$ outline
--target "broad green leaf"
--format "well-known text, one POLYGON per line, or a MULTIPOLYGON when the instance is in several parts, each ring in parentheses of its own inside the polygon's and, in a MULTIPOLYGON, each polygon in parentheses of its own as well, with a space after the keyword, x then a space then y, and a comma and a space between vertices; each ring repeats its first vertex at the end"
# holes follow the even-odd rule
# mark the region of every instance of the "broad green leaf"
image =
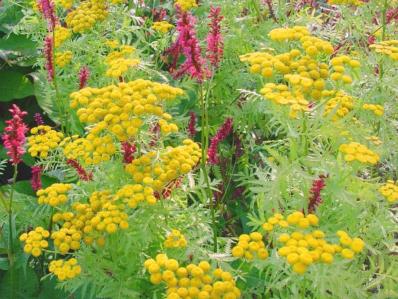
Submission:
POLYGON ((12 34, 5 38, 0 39, 0 51, 9 51, 18 52, 23 55, 28 55, 33 56, 36 52, 36 43, 26 37, 27 36, 19 35, 12 34))
POLYGON ((21 99, 34 94, 33 84, 29 80, 24 74, 18 72, 5 70, 0 70, 0 102, 5 102, 10 101, 14 99, 21 99))

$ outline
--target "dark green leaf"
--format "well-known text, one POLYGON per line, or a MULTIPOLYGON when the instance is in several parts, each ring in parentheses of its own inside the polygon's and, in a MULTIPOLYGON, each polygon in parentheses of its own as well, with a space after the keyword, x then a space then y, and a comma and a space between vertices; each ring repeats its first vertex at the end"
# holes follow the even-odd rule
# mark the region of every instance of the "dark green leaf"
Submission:
POLYGON ((18 52, 22 54, 23 55, 28 55, 33 56, 36 52, 36 44, 25 36, 12 34, 6 38, 0 39, 0 51, 9 51, 18 52))
POLYGON ((1 70, 0 73, 0 102, 4 102, 9 101, 15 99, 20 99, 28 96, 33 95, 34 92, 33 85, 25 75, 21 73, 13 71, 9 71, 1 70))

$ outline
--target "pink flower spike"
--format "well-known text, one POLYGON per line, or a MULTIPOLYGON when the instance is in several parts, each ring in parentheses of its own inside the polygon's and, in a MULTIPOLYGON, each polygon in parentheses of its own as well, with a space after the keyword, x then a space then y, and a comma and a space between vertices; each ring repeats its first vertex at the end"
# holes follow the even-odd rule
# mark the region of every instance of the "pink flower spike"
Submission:
POLYGON ((79 74, 79 89, 80 89, 84 88, 87 84, 88 79, 90 75, 89 67, 85 66, 81 68, 79 74))
POLYGON ((45 67, 47 71, 49 81, 53 81, 55 73, 54 69, 53 56, 53 41, 51 37, 49 36, 48 35, 45 39, 44 44, 44 56, 46 60, 45 67))
POLYGON ((196 19, 190 12, 184 12, 177 6, 177 13, 178 19, 176 28, 178 33, 177 39, 167 51, 165 52, 171 55, 173 61, 170 67, 172 74, 175 79, 181 78, 182 76, 187 75, 195 79, 199 82, 203 82, 204 78, 209 76, 209 72, 204 66, 204 60, 201 54, 201 49, 197 38, 195 29, 196 19), (185 61, 177 68, 177 62, 180 55, 185 56, 185 61))
POLYGON ((32 166, 31 169, 31 175, 32 173, 31 181, 31 185, 33 190, 36 191, 42 188, 41 175, 42 170, 41 166, 32 166))
POLYGON ((188 133, 190 138, 194 138, 196 134, 196 116, 195 112, 190 111, 190 119, 188 125, 188 133))
POLYGON ((85 169, 80 165, 78 161, 72 159, 68 159, 67 162, 67 164, 74 168, 76 171, 80 179, 84 181, 89 181, 93 179, 93 175, 90 171, 90 173, 87 173, 85 169))
POLYGON ((24 116, 26 116, 27 112, 21 110, 17 105, 13 104, 11 109, 9 109, 13 118, 4 122, 8 125, 4 128, 4 133, 2 136, 3 143, 12 164, 16 165, 21 162, 22 155, 25 153, 25 147, 26 137, 25 135, 29 129, 23 121, 24 116))
POLYGON ((231 133, 232 129, 233 122, 232 118, 227 118, 224 123, 219 129, 214 137, 211 139, 209 148, 208 149, 208 159, 209 163, 214 165, 219 163, 218 154, 217 155, 218 148, 218 144, 222 141, 231 133))
POLYGON ((35 113, 34 115, 34 119, 37 125, 40 126, 38 125, 43 125, 44 123, 44 121, 41 114, 39 113, 35 113))
POLYGON ((39 9, 43 14, 45 19, 46 19, 48 27, 48 31, 52 32, 54 30, 55 26, 57 23, 57 18, 55 13, 54 4, 51 0, 38 0, 38 5, 39 9))
POLYGON ((134 159, 134 154, 136 151, 136 147, 134 144, 130 144, 130 143, 126 141, 122 143, 123 155, 123 162, 127 164, 132 162, 134 159))
POLYGON ((321 192, 324 188, 326 186, 325 179, 328 176, 320 175, 318 178, 313 181, 312 186, 310 190, 310 194, 308 206, 308 213, 313 213, 316 209, 323 201, 321 196, 321 192))
POLYGON ((221 15, 221 7, 216 7, 210 6, 210 12, 208 17, 210 20, 209 27, 210 25, 210 30, 207 36, 207 51, 206 55, 210 65, 211 65, 216 69, 218 68, 223 55, 223 48, 224 44, 223 42, 223 38, 221 34, 221 22, 223 18, 221 15))

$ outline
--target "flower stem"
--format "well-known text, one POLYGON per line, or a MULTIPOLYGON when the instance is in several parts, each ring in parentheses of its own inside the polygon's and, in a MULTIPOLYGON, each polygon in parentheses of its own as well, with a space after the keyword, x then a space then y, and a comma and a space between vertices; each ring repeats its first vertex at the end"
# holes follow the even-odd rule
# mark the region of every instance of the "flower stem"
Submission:
MULTIPOLYGON (((388 2, 387 0, 384 0, 382 15, 382 33, 381 40, 384 41, 385 39, 386 31, 387 21, 386 14, 387 16, 388 2)), ((381 61, 380 64, 380 78, 383 78, 383 65, 381 61)))
POLYGON ((203 92, 203 84, 201 84, 200 87, 201 116, 201 151, 202 155, 201 160, 201 166, 204 177, 206 184, 206 194, 209 201, 212 222, 213 238, 213 248, 214 252, 217 252, 218 245, 217 242, 217 228, 215 212, 215 207, 211 189, 208 173, 206 166, 207 157, 208 139, 208 118, 207 107, 203 92))
POLYGON ((13 240, 13 205, 12 207, 15 187, 17 175, 18 173, 17 164, 14 164, 14 172, 12 180, 13 180, 10 195, 8 211, 8 220, 9 232, 8 237, 9 235, 8 246, 8 254, 9 264, 10 276, 11 294, 11 298, 15 298, 15 290, 16 292, 15 282, 14 277, 15 279, 13 247, 14 249, 13 240))

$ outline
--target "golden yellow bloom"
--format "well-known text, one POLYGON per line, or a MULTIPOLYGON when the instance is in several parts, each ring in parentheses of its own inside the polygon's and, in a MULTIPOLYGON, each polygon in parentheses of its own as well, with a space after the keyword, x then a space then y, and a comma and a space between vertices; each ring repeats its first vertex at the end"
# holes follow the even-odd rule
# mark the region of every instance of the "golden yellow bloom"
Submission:
POLYGON ((54 29, 54 44, 55 48, 57 48, 65 41, 71 37, 71 30, 65 27, 63 27, 60 25, 56 25, 54 29))
POLYGON ((78 7, 69 13, 67 15, 65 19, 67 26, 72 29, 73 32, 78 33, 82 33, 88 30, 94 26, 96 22, 102 21, 106 18, 108 14, 106 6, 106 2, 102 0, 90 0, 82 2, 78 7))
POLYGON ((68 191, 71 190, 72 186, 71 184, 56 183, 44 189, 41 189, 36 192, 36 194, 38 197, 38 203, 41 204, 47 204, 54 207, 67 202, 68 199, 67 196, 68 191))
POLYGON ((178 230, 174 229, 167 235, 166 241, 165 239, 164 244, 164 246, 167 248, 184 248, 187 246, 187 242, 184 235, 178 230))
POLYGON ((71 51, 67 51, 63 52, 60 52, 55 54, 55 61, 56 65, 62 68, 71 62, 72 58, 73 55, 71 51))
POLYGON ((154 22, 152 26, 150 27, 156 31, 163 33, 166 33, 171 30, 174 26, 166 21, 162 21, 158 22, 154 22))
POLYGON ((62 132, 58 132, 54 130, 49 126, 44 125, 40 125, 33 128, 30 131, 32 135, 28 139, 28 150, 29 154, 33 157, 39 157, 43 159, 47 158, 49 152, 57 148, 61 141, 64 136, 62 132))
POLYGON ((382 116, 384 113, 384 107, 380 105, 374 104, 370 104, 366 103, 361 107, 365 110, 368 110, 373 112, 376 116, 382 116))
POLYGON ((55 260, 50 262, 49 267, 49 272, 52 273, 61 281, 72 279, 79 275, 81 273, 81 269, 80 265, 77 264, 77 260, 75 258, 71 258, 71 259, 65 261, 63 260, 55 260))
POLYGON ((354 142, 352 142, 348 144, 343 144, 339 147, 339 151, 343 153, 345 161, 350 162, 356 160, 362 163, 367 164, 373 164, 371 165, 377 164, 380 159, 379 155, 370 150, 365 146, 361 144, 354 142))
POLYGON ((44 249, 48 247, 48 241, 46 240, 49 236, 50 235, 49 231, 46 230, 39 226, 40 227, 37 227, 33 230, 28 233, 24 233, 20 235, 19 239, 20 241, 25 243, 24 248, 24 252, 33 256, 36 257, 40 256, 42 253, 42 249, 44 249))
POLYGON ((388 202, 393 203, 397 202, 398 200, 398 185, 395 184, 394 181, 390 180, 389 179, 386 183, 379 188, 379 192, 386 198, 388 202))
POLYGON ((196 0, 175 0, 174 3, 174 5, 180 7, 182 11, 186 11, 192 9, 192 8, 196 8, 198 6, 196 2, 196 0))
POLYGON ((382 42, 370 45, 370 48, 374 50, 376 53, 380 53, 385 55, 389 57, 394 61, 398 61, 398 40, 390 40, 388 41, 382 41, 382 42))

